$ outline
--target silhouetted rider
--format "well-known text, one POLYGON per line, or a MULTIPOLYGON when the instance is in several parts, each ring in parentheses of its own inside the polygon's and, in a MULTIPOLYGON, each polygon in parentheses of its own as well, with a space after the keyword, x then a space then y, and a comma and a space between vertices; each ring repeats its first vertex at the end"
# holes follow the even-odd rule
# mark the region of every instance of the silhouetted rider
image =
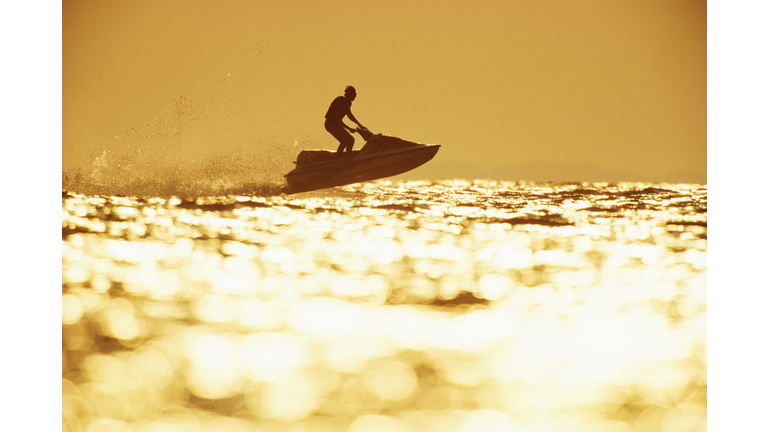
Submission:
POLYGON ((354 132, 354 128, 347 126, 342 120, 346 116, 360 127, 365 128, 357 120, 351 112, 351 104, 355 99, 357 95, 355 88, 351 86, 345 87, 345 94, 334 99, 329 108, 325 116, 325 129, 340 142, 337 153, 341 153, 345 151, 350 152, 354 145, 354 138, 347 130, 354 132))

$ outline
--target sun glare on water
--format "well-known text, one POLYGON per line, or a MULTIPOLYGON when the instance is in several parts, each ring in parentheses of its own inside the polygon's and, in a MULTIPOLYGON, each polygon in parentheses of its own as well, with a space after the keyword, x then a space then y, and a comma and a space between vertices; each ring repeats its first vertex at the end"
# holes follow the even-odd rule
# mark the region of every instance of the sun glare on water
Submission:
POLYGON ((706 353, 707 265, 706 188, 684 185, 540 184, 454 181, 439 183, 382 181, 338 189, 336 194, 315 193, 288 197, 224 197, 193 200, 65 195, 62 200, 63 429, 69 431, 136 431, 223 430, 391 432, 400 431, 706 431, 707 408, 707 360, 706 353))

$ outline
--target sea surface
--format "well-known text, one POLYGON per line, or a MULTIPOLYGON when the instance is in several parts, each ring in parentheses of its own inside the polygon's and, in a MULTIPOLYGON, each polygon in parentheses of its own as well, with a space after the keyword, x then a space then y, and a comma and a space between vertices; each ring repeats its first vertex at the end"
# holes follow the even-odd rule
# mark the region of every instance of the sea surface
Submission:
POLYGON ((702 185, 621 183, 536 183, 456 180, 435 182, 381 181, 294 195, 262 192, 199 197, 83 195, 69 190, 62 193, 62 373, 63 431, 255 431, 318 432, 707 431, 707 187, 702 185))

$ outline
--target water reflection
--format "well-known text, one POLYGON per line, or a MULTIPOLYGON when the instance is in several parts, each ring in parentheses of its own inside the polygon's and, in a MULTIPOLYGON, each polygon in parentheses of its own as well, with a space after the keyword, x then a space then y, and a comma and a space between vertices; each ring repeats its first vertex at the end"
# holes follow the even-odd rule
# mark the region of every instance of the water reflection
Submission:
POLYGON ((561 185, 482 182, 382 182, 347 187, 334 194, 315 193, 297 196, 200 198, 194 201, 67 195, 62 201, 63 426, 65 430, 131 430, 409 431, 546 430, 653 431, 706 430, 706 189, 684 185, 561 185))

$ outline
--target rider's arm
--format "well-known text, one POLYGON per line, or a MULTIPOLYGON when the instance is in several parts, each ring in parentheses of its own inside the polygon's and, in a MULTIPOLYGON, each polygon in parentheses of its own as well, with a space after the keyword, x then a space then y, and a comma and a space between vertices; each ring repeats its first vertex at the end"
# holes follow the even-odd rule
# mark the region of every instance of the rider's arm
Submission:
POLYGON ((353 121, 355 123, 362 128, 364 127, 354 116, 351 112, 351 110, 350 110, 347 115, 349 119, 353 121))

